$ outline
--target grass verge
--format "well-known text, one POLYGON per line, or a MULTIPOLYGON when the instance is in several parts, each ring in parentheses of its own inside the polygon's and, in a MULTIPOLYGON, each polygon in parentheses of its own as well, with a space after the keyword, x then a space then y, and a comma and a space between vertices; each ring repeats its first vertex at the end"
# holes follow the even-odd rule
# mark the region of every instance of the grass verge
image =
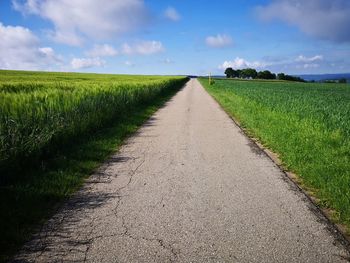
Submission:
POLYGON ((29 239, 34 231, 48 219, 67 198, 79 188, 87 177, 104 161, 119 148, 125 138, 134 132, 158 109, 178 91, 181 86, 177 86, 172 89, 165 90, 154 100, 145 104, 141 104, 135 107, 122 117, 112 120, 109 126, 102 128, 95 132, 83 136, 76 140, 74 144, 70 144, 61 149, 53 156, 46 160, 42 160, 40 166, 33 166, 28 169, 20 167, 15 171, 16 175, 14 180, 7 184, 1 185, 0 198, 0 209, 1 213, 0 222, 0 262, 5 262, 29 239))
POLYGON ((350 224, 350 85, 315 84, 283 82, 267 82, 223 80, 215 80, 215 85, 208 85, 207 79, 200 79, 201 82, 207 91, 219 102, 226 112, 235 118, 250 136, 258 139, 264 146, 276 153, 286 169, 298 175, 298 183, 308 192, 317 198, 318 203, 327 213, 335 223, 341 224, 345 227, 345 231, 349 234, 350 224))

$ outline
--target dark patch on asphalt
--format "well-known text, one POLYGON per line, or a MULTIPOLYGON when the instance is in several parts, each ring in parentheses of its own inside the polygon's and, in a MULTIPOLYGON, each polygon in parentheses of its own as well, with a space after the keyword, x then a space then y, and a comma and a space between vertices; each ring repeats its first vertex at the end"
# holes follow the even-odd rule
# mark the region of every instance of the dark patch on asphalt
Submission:
POLYGON ((255 154, 260 156, 264 154, 264 151, 259 147, 258 146, 256 143, 250 140, 249 141, 247 144, 250 148, 251 151, 255 154))

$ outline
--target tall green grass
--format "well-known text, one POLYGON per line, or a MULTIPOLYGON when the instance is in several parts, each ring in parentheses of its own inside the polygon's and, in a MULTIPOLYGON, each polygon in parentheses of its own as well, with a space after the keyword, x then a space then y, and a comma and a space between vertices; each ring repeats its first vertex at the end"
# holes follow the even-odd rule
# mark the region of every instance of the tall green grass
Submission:
POLYGON ((55 148, 60 147, 65 143, 69 143, 72 139, 83 134, 101 128, 111 120, 126 114, 137 105, 146 103, 154 99, 165 90, 173 88, 183 84, 185 78, 177 77, 156 77, 101 75, 94 74, 50 73, 16 72, 6 71, 0 71, 0 166, 18 165, 19 162, 40 160, 42 156, 54 152, 55 148))
POLYGON ((321 206, 336 209, 335 219, 350 226, 350 86, 339 84, 320 84, 284 82, 239 81, 231 80, 215 80, 215 85, 208 85, 207 80, 201 79, 202 83, 210 94, 223 106, 225 110, 239 120, 241 124, 252 136, 256 137, 267 147, 278 153, 284 165, 290 170, 296 173, 302 178, 305 185, 316 190, 316 194, 321 200, 321 206))
POLYGON ((64 200, 80 187, 84 179, 118 148, 126 137, 136 130, 148 118, 188 80, 183 77, 139 76, 32 72, 9 71, 0 71, 0 213, 0 262, 7 261, 30 236, 34 229, 44 222, 64 200))

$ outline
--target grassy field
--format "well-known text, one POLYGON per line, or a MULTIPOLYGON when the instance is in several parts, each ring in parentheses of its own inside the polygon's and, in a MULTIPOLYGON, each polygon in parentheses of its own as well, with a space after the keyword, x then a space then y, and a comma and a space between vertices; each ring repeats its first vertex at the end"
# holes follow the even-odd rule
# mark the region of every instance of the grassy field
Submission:
POLYGON ((311 189, 320 200, 320 204, 326 208, 331 208, 335 210, 333 214, 334 220, 350 226, 350 85, 338 84, 322 84, 264 81, 247 81, 216 79, 214 85, 208 85, 208 79, 200 79, 201 82, 209 93, 219 102, 228 113, 235 117, 251 136, 255 137, 267 147, 277 153, 287 169, 294 172, 300 176, 302 183, 306 188, 311 189))
POLYGON ((57 207, 61 202, 72 194, 82 183, 84 179, 121 145, 124 138, 134 131, 188 80, 183 77, 138 76, 91 74, 0 71, 0 237, 0 261, 5 261, 29 238, 34 228, 40 225, 57 207))
POLYGON ((14 164, 18 167, 18 162, 29 159, 31 163, 36 155, 40 161, 43 153, 46 155, 51 153, 53 149, 72 139, 91 130, 95 130, 103 126, 110 120, 126 114, 136 105, 151 101, 165 89, 182 82, 182 78, 170 77, 153 77, 86 74, 58 73, 45 73, 0 71, 0 108, 1 112, 0 121, 0 166, 14 164))

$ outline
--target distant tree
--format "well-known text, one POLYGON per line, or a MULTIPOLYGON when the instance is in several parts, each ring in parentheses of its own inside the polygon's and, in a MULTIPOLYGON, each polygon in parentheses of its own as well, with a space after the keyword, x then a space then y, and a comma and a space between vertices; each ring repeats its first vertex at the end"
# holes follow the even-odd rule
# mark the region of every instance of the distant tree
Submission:
POLYGON ((229 67, 230 68, 226 68, 226 69, 224 73, 225 73, 227 78, 233 78, 240 77, 240 71, 238 70, 234 70, 233 68, 229 67))
POLYGON ((240 73, 239 70, 233 70, 233 76, 234 78, 238 78, 240 73))
POLYGON ((229 68, 226 68, 225 72, 223 73, 225 73, 227 78, 233 78, 234 76, 234 69, 233 71, 232 67, 227 67, 229 68))
POLYGON ((295 81, 298 82, 305 82, 305 80, 299 77, 288 75, 287 75, 283 73, 279 73, 277 76, 279 80, 295 81))
POLYGON ((242 69, 240 72, 240 78, 248 78, 248 75, 246 73, 246 69, 242 69))
POLYGON ((259 79, 276 79, 276 75, 267 70, 263 71, 258 72, 257 77, 259 79))
POLYGON ((264 71, 259 71, 261 72, 258 72, 257 78, 260 79, 265 79, 265 76, 264 71))
POLYGON ((340 80, 339 78, 339 83, 344 83, 342 84, 347 83, 347 79, 343 78, 341 78, 340 80))
POLYGON ((280 80, 285 80, 285 74, 284 73, 280 73, 278 74, 277 75, 277 79, 280 80))
MULTIPOLYGON (((299 77, 295 76, 288 75, 284 73, 280 73, 276 74, 271 72, 268 70, 266 70, 258 72, 254 69, 252 68, 238 69, 236 70, 230 67, 225 69, 225 73, 228 79, 229 78, 238 78, 236 77, 243 78, 248 78, 257 79, 255 78, 264 79, 274 79, 292 81, 302 82, 306 82, 305 80, 299 77)), ((347 79, 342 79, 338 81, 340 82, 338 83, 346 83, 347 79)))
POLYGON ((257 76, 257 72, 256 70, 251 68, 246 68, 248 69, 243 69, 241 73, 243 79, 244 78, 251 78, 255 79, 257 76))
POLYGON ((285 75, 285 80, 292 81, 301 82, 305 82, 305 80, 299 77, 287 75, 285 75))

